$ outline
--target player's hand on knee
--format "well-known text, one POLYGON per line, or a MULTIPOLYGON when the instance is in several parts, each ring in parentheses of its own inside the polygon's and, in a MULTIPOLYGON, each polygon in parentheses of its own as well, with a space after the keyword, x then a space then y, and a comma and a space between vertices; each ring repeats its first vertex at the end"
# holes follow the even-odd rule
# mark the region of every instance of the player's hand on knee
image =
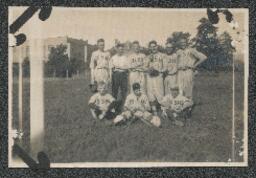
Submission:
POLYGON ((134 114, 134 116, 138 118, 142 118, 143 116, 143 112, 141 111, 136 111, 134 114))
POLYGON ((132 115, 131 111, 124 111, 122 115, 126 118, 127 118, 127 119, 132 117, 132 115))
POLYGON ((167 113, 165 112, 167 111, 162 111, 161 116, 163 117, 161 118, 167 119, 168 117, 167 113))

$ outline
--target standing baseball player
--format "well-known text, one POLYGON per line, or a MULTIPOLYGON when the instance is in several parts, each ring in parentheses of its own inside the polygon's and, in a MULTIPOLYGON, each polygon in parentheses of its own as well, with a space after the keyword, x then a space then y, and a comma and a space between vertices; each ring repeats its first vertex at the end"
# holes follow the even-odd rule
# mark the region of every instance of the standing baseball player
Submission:
POLYGON ((144 122, 148 124, 153 125, 159 127, 161 123, 160 117, 154 116, 150 113, 151 108, 147 97, 141 90, 140 85, 139 83, 134 83, 132 86, 133 92, 130 93, 127 97, 125 101, 123 112, 114 119, 114 124, 116 124, 127 121, 133 119, 140 119, 144 122))
POLYGON ((110 68, 112 71, 112 76, 111 74, 112 82, 112 94, 116 100, 118 96, 119 90, 120 88, 121 98, 121 103, 123 104, 125 99, 127 95, 128 87, 128 71, 130 67, 130 63, 128 59, 124 54, 124 45, 122 44, 117 44, 116 48, 117 50, 117 54, 112 57, 110 61, 110 68))
POLYGON ((130 65, 131 65, 130 68, 129 77, 130 91, 134 91, 132 89, 132 85, 135 83, 139 83, 143 92, 145 92, 145 76, 144 72, 145 66, 145 54, 141 53, 140 50, 140 45, 138 41, 134 41, 132 44, 132 48, 133 52, 129 55, 130 65))
POLYGON ((96 82, 104 81, 105 83, 109 84, 110 80, 109 62, 110 58, 110 53, 105 51, 104 52, 105 43, 104 39, 99 39, 97 42, 98 50, 93 52, 92 55, 90 64, 91 74, 91 84, 93 84, 96 82))
POLYGON ((178 62, 176 53, 173 52, 173 47, 171 43, 169 42, 167 42, 166 45, 166 58, 167 58, 165 66, 166 68, 164 82, 165 91, 165 95, 170 94, 171 90, 169 90, 173 87, 177 86, 177 75, 178 71, 177 68, 178 62))
POLYGON ((98 92, 96 93, 92 96, 91 97, 88 104, 91 111, 92 115, 95 119, 105 119, 103 118, 109 119, 113 119, 116 115, 116 110, 115 110, 117 103, 116 104, 114 97, 107 93, 107 85, 105 82, 101 81, 98 84, 98 92))
POLYGON ((198 51, 194 48, 192 48, 187 45, 187 41, 184 39, 183 38, 180 42, 181 49, 177 51, 178 63, 178 80, 179 90, 184 91, 185 96, 192 99, 192 93, 194 81, 193 82, 194 76, 194 71, 199 64, 206 60, 207 57, 205 55, 198 51))
POLYGON ((166 55, 158 51, 158 46, 156 41, 150 41, 149 44, 149 48, 151 52, 151 54, 147 56, 147 64, 146 66, 148 70, 147 81, 147 94, 149 98, 150 103, 152 107, 152 109, 155 115, 157 114, 157 109, 159 105, 159 103, 164 95, 164 88, 163 73, 165 70, 165 66, 164 66, 166 58, 166 55))

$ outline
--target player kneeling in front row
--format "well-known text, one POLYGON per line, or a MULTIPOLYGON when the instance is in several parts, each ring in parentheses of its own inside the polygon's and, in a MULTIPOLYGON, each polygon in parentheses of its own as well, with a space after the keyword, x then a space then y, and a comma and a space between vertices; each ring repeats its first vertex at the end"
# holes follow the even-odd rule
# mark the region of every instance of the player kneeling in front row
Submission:
POLYGON ((141 92, 141 87, 139 83, 134 83, 132 86, 133 92, 130 93, 127 97, 125 103, 123 112, 114 119, 114 124, 117 124, 125 122, 130 120, 131 121, 134 119, 139 119, 143 121, 145 123, 156 126, 156 127, 160 127, 161 123, 160 117, 154 116, 149 112, 151 109, 147 96, 141 92))
POLYGON ((116 116, 116 112, 115 109, 117 105, 116 101, 115 100, 111 95, 107 93, 107 85, 106 83, 102 81, 103 82, 99 82, 97 88, 98 92, 96 93, 90 98, 89 103, 89 107, 94 118, 95 119, 100 119, 100 120, 105 118, 108 119, 112 119, 116 116))
POLYGON ((175 125, 182 126, 180 127, 184 126, 184 120, 186 120, 190 116, 193 104, 193 101, 184 96, 182 91, 179 92, 178 86, 173 88, 171 88, 171 93, 165 96, 161 102, 162 113, 162 117, 171 119, 175 125))

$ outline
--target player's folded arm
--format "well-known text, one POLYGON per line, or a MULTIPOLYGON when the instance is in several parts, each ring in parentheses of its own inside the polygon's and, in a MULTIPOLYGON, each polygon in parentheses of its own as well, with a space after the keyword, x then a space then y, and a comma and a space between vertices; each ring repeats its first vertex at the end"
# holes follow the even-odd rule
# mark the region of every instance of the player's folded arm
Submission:
POLYGON ((89 103, 88 105, 90 109, 100 110, 99 106, 98 106, 94 103, 89 103))
POLYGON ((121 102, 119 102, 115 100, 111 102, 108 107, 108 110, 116 109, 120 103, 121 102))

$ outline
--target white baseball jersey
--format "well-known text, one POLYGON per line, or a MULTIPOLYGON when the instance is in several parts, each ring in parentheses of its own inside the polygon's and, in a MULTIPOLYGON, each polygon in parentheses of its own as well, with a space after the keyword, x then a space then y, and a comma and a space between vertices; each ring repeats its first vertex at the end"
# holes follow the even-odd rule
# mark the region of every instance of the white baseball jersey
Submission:
POLYGON ((188 48, 184 50, 179 50, 177 51, 178 63, 178 68, 180 69, 178 73, 178 83, 180 90, 184 91, 185 92, 185 96, 190 97, 192 97, 193 79, 194 73, 192 69, 182 70, 185 69, 187 67, 191 67, 193 68, 197 60, 198 59, 203 60, 201 59, 206 59, 206 56, 195 49, 193 48, 188 48))
POLYGON ((101 81, 108 82, 109 80, 109 69, 110 53, 108 52, 103 52, 99 50, 95 51, 92 54, 90 65, 90 68, 92 72, 91 76, 92 80, 93 81, 97 81, 97 82, 101 81))
POLYGON ((171 55, 166 55, 166 61, 165 59, 166 64, 165 62, 165 67, 168 72, 168 74, 175 74, 177 72, 178 68, 178 57, 176 53, 175 53, 171 55))
POLYGON ((206 59, 206 56, 200 52, 198 51, 194 48, 187 48, 184 50, 178 50, 177 52, 178 62, 178 66, 179 68, 184 67, 194 67, 194 65, 197 59, 206 59))
MULTIPOLYGON (((164 83, 162 73, 160 73, 159 76, 153 77, 149 77, 151 76, 147 75, 147 94, 151 102, 157 100, 157 101, 161 101, 163 96, 164 96, 164 83)), ((165 70, 166 56, 165 54, 158 52, 159 53, 149 55, 147 58, 147 65, 145 65, 149 68, 152 68, 159 71, 159 72, 163 72, 165 70)))
POLYGON ((141 53, 133 53, 129 55, 129 57, 131 68, 140 69, 144 67, 145 59, 146 55, 145 57, 145 54, 141 53))
POLYGON ((139 97, 137 96, 133 93, 132 93, 128 95, 125 102, 124 107, 129 110, 133 112, 133 111, 137 111, 138 110, 143 112, 148 111, 151 109, 147 96, 144 94, 143 94, 140 96, 139 97))
POLYGON ((94 104, 100 108, 100 110, 105 111, 107 111, 108 108, 111 103, 115 100, 113 96, 109 94, 101 95, 100 93, 96 93, 92 96, 91 97, 89 101, 89 104, 92 104, 90 103, 94 104))
POLYGON ((164 66, 166 62, 166 55, 164 53, 158 52, 154 54, 149 54, 151 55, 147 56, 148 60, 147 58, 148 65, 147 66, 148 68, 152 68, 159 71, 159 72, 163 72, 165 70, 165 66, 164 66))
POLYGON ((188 107, 193 105, 193 101, 190 99, 189 99, 181 94, 178 95, 174 98, 171 94, 167 94, 169 95, 164 96, 163 100, 161 101, 161 105, 164 107, 168 109, 176 110, 178 109, 182 111, 183 110, 188 107))
POLYGON ((129 82, 131 90, 132 92, 132 85, 135 83, 139 83, 141 87, 142 91, 145 91, 145 75, 143 71, 145 67, 145 58, 146 56, 142 53, 131 53, 133 54, 129 55, 130 66, 131 70, 129 74, 129 82))

